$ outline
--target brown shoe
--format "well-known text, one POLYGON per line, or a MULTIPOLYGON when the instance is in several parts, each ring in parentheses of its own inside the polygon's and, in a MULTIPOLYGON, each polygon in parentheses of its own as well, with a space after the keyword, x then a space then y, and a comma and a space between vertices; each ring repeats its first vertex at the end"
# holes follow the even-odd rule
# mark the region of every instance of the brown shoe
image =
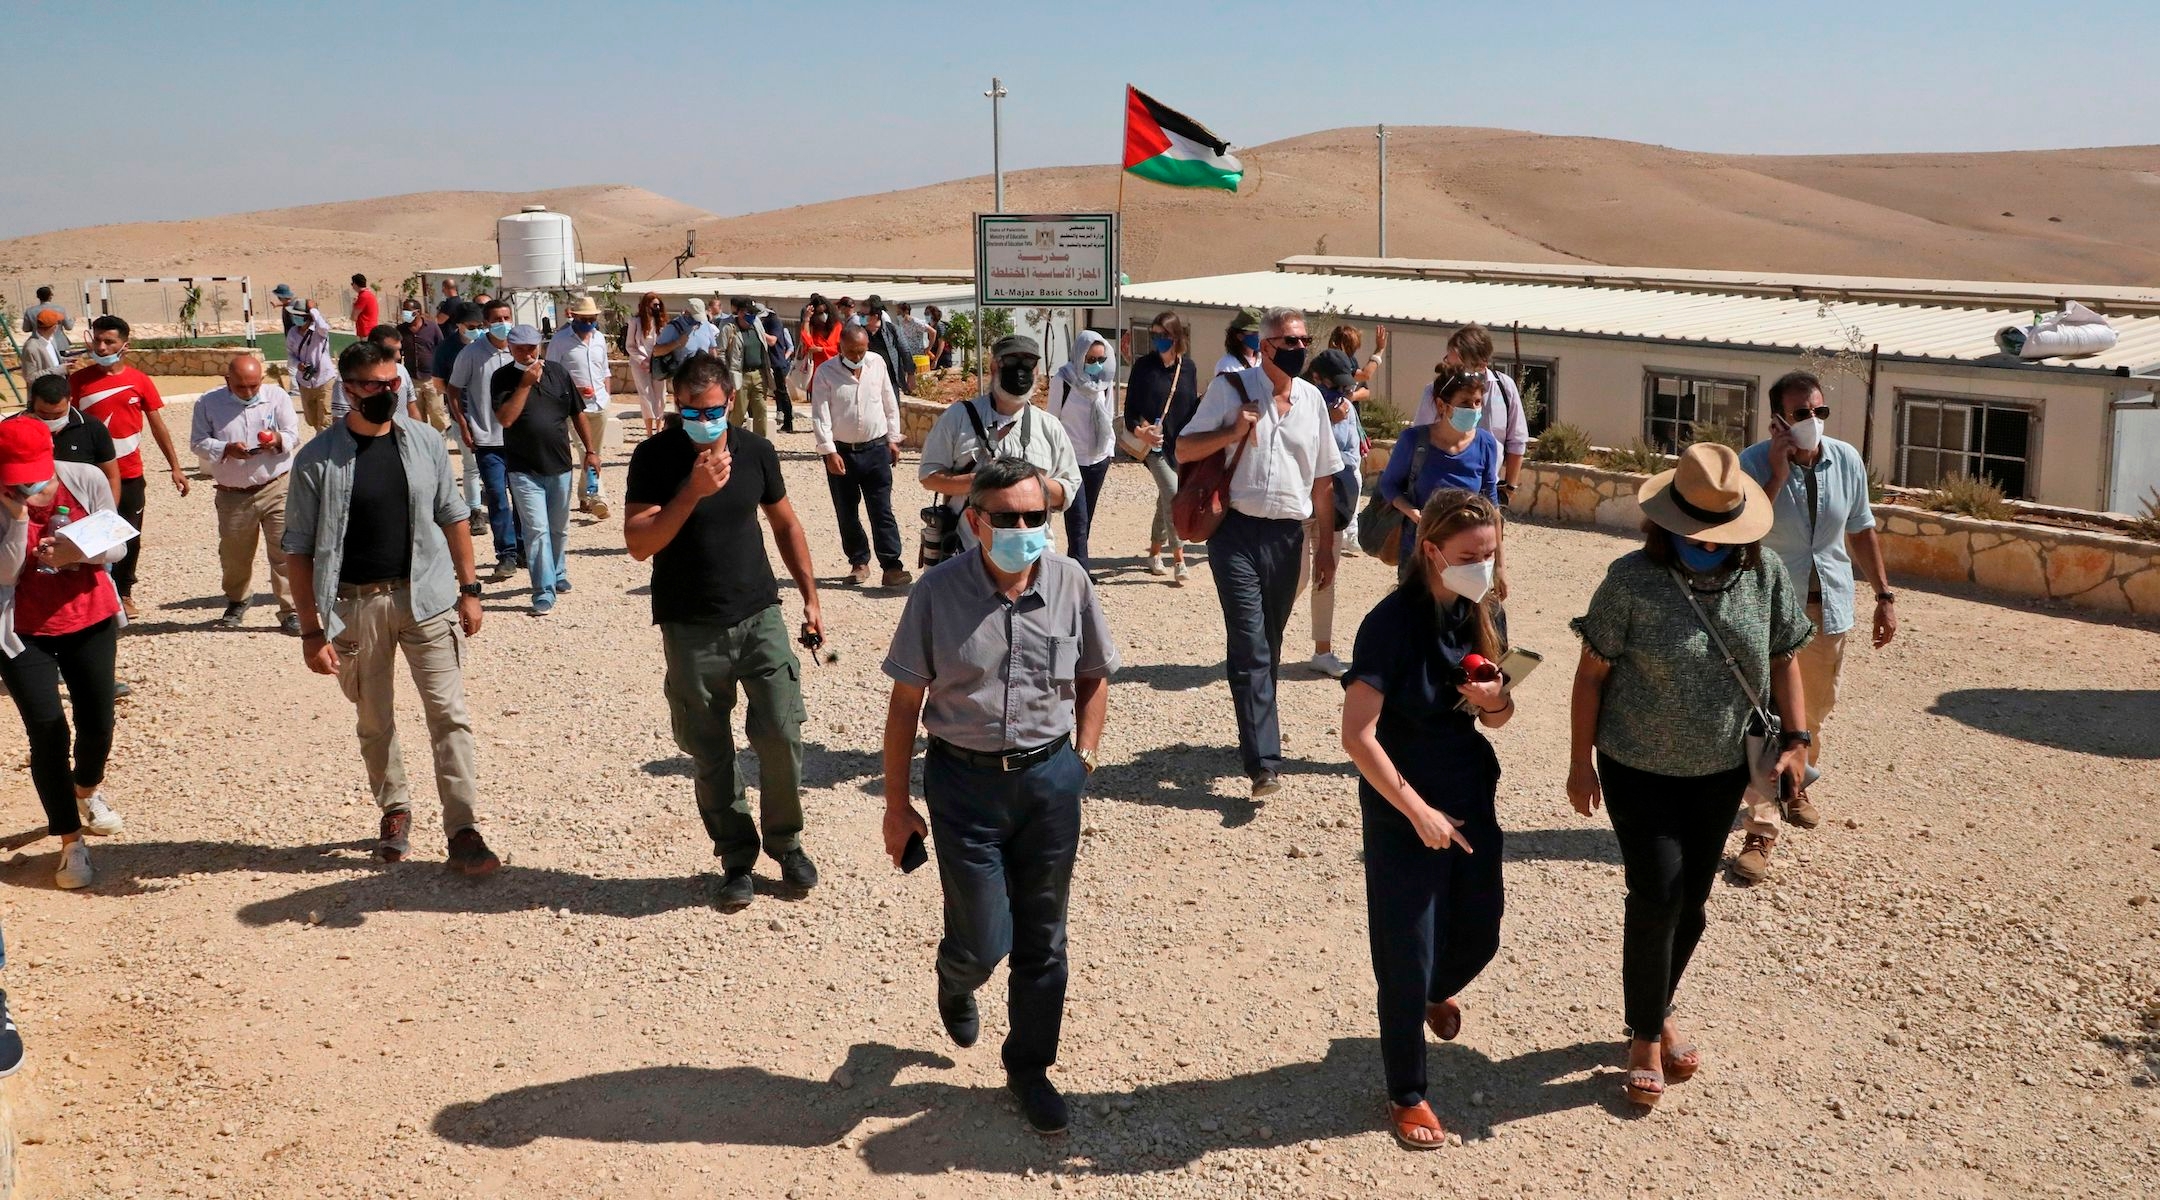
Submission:
POLYGON ((881 587, 888 589, 904 588, 912 584, 914 577, 912 573, 902 568, 894 568, 883 571, 881 578, 881 587))
POLYGON ((122 596, 121 601, 123 611, 130 622, 138 620, 138 609, 131 597, 122 596))
POLYGON ((870 577, 871 569, 868 563, 864 563, 852 566, 848 576, 848 583, 858 587, 864 585, 870 577))
POLYGON ((1755 834, 1748 834, 1744 840, 1742 852, 1734 859, 1732 867, 1734 875, 1745 883, 1752 884, 1759 882, 1767 876, 1769 861, 1775 848, 1776 838, 1755 834))
POLYGON ((379 862, 392 863, 403 861, 409 853, 409 830, 411 819, 410 810, 394 810, 383 814, 380 824, 378 846, 373 855, 379 862))
POLYGON ((1784 805, 1783 819, 1785 823, 1804 830, 1816 829, 1821 823, 1820 813, 1809 797, 1805 789, 1800 789, 1784 805))
POLYGON ((489 849, 477 828, 469 827, 454 834, 450 839, 447 866, 469 877, 483 877, 494 873, 501 865, 498 857, 489 849))

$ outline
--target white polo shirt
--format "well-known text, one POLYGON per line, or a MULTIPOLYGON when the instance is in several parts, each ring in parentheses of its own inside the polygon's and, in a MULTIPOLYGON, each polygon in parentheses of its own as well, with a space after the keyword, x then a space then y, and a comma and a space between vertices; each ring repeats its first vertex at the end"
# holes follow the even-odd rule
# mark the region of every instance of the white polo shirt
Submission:
MULTIPOLYGON (((1255 519, 1304 520, 1311 516, 1312 493, 1316 480, 1339 473, 1345 464, 1334 437, 1325 401, 1316 387, 1302 379, 1292 380, 1290 410, 1282 414, 1274 400, 1274 390, 1263 366, 1237 373, 1262 411, 1229 482, 1229 507, 1255 519)), ((1229 374, 1215 377, 1181 435, 1217 431, 1232 425, 1245 402, 1229 374)), ((1224 453, 1237 456, 1237 444, 1230 445, 1224 453)))
POLYGON ((606 409, 610 382, 609 359, 606 336, 597 328, 584 338, 579 338, 571 326, 565 325, 555 332, 545 349, 546 360, 564 365, 581 396, 585 412, 596 412, 606 409))

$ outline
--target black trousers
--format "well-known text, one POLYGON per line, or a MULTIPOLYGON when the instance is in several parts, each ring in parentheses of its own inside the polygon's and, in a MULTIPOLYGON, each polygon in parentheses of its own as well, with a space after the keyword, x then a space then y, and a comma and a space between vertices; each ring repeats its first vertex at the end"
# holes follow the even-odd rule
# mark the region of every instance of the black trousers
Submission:
POLYGON ((1459 994, 1497 954, 1504 903, 1502 871, 1503 836, 1488 802, 1482 815, 1466 821, 1460 831, 1470 842, 1472 854, 1453 846, 1439 852, 1426 847, 1400 813, 1381 800, 1362 795, 1364 864, 1370 946, 1376 985, 1381 1054, 1387 1089, 1393 1103, 1408 1107, 1424 1101, 1427 1089, 1425 1007, 1459 994))
POLYGON ((1745 765, 1709 776, 1675 777, 1638 770, 1599 752, 1598 767, 1605 804, 1621 850, 1627 887, 1623 936, 1623 986, 1626 1022, 1636 1037, 1653 1038, 1659 1034, 1688 963, 1706 927, 1705 906, 1723 857, 1724 847, 1750 777, 1745 765))
POLYGON ((933 746, 925 758, 924 793, 944 897, 944 935, 938 948, 937 969, 940 995, 972 994, 1009 953, 1009 1031, 1001 1053, 1006 1069, 1017 1076, 1040 1076, 1056 1061, 1068 975, 1066 917, 1086 774, 1077 753, 1068 745, 1041 762, 1013 772, 973 766, 933 746))
POLYGON ((783 429, 791 429, 793 420, 793 406, 787 383, 786 372, 768 366, 768 394, 772 399, 779 421, 783 429))
MULTIPOLYGON (((142 530, 146 504, 146 479, 142 475, 132 478, 121 478, 116 504, 118 514, 137 530, 142 530)), ((123 557, 111 567, 111 574, 119 595, 124 598, 132 597, 143 539, 139 536, 129 540, 123 557)))
POLYGON ((827 473, 826 480, 834 507, 845 556, 851 567, 869 563, 873 548, 882 569, 894 570, 902 568, 902 539, 892 506, 892 460, 888 444, 877 440, 856 448, 840 445, 836 449, 844 464, 844 473, 837 476, 827 473), (861 516, 861 510, 867 507, 871 531, 866 537, 861 516))
POLYGON ((1227 674, 1237 719, 1241 761, 1248 778, 1282 769, 1282 755, 1276 696, 1277 676, 1283 636, 1297 593, 1304 542, 1303 522, 1294 519, 1266 520, 1231 511, 1209 541, 1210 566, 1224 620, 1227 644, 1227 674))
POLYGON ((29 746, 32 781, 47 815, 50 835, 76 834, 81 827, 75 787, 95 788, 103 779, 113 739, 117 620, 110 618, 83 630, 55 637, 23 636, 24 652, 11 658, 0 652, 0 676, 21 717, 29 746), (70 763, 71 736, 68 715, 62 704, 59 688, 64 680, 74 715, 72 770, 70 763))
POLYGON ((1090 567, 1090 535, 1102 488, 1113 459, 1106 458, 1096 464, 1078 466, 1082 487, 1078 495, 1070 497, 1063 515, 1063 524, 1067 541, 1066 552, 1085 568, 1090 567))

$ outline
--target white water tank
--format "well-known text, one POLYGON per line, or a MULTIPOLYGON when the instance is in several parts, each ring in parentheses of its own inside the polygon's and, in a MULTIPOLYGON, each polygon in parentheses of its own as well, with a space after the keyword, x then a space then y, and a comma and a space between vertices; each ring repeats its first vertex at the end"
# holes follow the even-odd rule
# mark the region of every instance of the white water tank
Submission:
POLYGON ((511 289, 548 289, 574 287, 582 282, 570 216, 549 211, 543 206, 525 206, 519 213, 499 218, 497 231, 501 286, 511 289))

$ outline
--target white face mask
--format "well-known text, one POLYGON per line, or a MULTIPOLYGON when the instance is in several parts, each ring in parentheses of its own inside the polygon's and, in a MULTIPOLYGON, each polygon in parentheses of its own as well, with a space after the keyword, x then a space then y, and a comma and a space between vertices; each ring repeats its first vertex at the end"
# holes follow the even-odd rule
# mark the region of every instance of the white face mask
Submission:
POLYGON ((69 425, 69 418, 64 415, 58 418, 43 419, 48 428, 55 432, 63 431, 69 425))
POLYGON ((1825 427, 1824 421, 1817 417, 1811 417, 1788 427, 1792 442, 1802 453, 1812 453, 1820 446, 1825 427))
POLYGON ((1494 576, 1494 563, 1489 559, 1481 562, 1447 565, 1440 571, 1440 581, 1446 588, 1474 604, 1480 602, 1491 589, 1494 576))

